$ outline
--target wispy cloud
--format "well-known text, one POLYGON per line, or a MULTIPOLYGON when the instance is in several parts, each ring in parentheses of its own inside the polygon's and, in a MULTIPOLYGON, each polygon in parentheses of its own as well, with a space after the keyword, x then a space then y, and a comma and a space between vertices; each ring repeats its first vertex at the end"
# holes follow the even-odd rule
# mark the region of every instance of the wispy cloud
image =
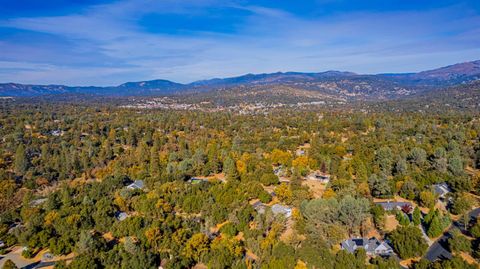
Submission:
MULTIPOLYGON (((0 39, 0 81, 14 81, 30 83, 61 83, 81 85, 106 85, 119 84, 128 80, 138 80, 162 78, 183 82, 214 77, 237 75, 250 72, 299 71, 320 71, 330 69, 340 69, 364 73, 414 71, 452 63, 480 58, 480 34, 480 18, 477 10, 467 10, 462 6, 414 11, 351 11, 313 17, 304 17, 279 8, 243 4, 239 2, 210 0, 196 1, 160 1, 138 0, 125 1, 87 7, 77 12, 61 16, 12 18, 0 20, 0 27, 7 30, 9 34, 0 39), (234 31, 226 32, 194 30, 183 33, 166 33, 141 24, 142 17, 152 14, 160 19, 166 14, 174 14, 179 21, 188 17, 217 16, 211 9, 220 7, 241 12, 236 20, 225 22, 235 24, 234 31)), ((154 27, 162 27, 162 22, 154 27)))

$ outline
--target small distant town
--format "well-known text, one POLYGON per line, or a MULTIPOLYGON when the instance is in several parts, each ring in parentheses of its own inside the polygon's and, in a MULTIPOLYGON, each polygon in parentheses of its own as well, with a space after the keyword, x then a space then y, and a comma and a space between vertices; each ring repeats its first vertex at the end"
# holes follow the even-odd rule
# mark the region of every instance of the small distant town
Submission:
MULTIPOLYGON (((256 114, 269 112, 274 109, 287 108, 293 109, 300 108, 322 107, 331 103, 327 101, 320 101, 298 102, 293 103, 249 102, 244 102, 240 104, 230 105, 222 105, 214 104, 211 102, 205 101, 194 103, 182 103, 182 101, 171 97, 163 97, 161 98, 148 98, 144 100, 134 101, 136 100, 131 100, 132 104, 124 105, 120 106, 123 108, 142 109, 154 109, 177 110, 195 110, 207 112, 235 112, 241 114, 256 114)), ((337 104, 341 104, 343 102, 334 102, 337 104)))

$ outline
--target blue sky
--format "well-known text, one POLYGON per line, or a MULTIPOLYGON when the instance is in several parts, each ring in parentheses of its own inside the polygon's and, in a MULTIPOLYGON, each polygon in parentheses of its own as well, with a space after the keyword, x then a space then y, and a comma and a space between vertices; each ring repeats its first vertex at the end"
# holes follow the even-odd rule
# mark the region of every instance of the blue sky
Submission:
POLYGON ((180 82, 253 73, 288 71, 318 72, 328 70, 352 71, 359 73, 409 72, 425 70, 455 63, 480 59, 480 1, 426 0, 310 0, 302 1, 268 0, 253 1, 243 0, 124 0, 117 1, 68 0, 0 0, 0 82, 81 85, 116 85, 128 81, 137 81, 163 78, 180 82))

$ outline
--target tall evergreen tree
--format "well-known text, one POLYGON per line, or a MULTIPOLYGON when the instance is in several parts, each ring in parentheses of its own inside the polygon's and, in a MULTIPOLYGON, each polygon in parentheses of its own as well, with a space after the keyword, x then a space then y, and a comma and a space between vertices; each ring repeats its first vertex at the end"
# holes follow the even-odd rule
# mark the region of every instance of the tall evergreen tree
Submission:
POLYGON ((17 147, 15 155, 15 171, 17 174, 18 175, 23 175, 26 171, 28 167, 28 161, 25 148, 23 144, 21 144, 17 147))
POLYGON ((421 213, 418 206, 414 209, 412 217, 414 225, 418 226, 421 222, 421 213))

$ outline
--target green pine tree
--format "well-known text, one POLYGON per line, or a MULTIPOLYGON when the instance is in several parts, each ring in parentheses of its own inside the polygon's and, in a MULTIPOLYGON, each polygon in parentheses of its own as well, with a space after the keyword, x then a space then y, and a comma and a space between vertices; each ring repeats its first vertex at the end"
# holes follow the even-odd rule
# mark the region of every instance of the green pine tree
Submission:
POLYGON ((230 158, 227 158, 224 163, 224 171, 228 180, 239 180, 239 175, 234 160, 230 158))
POLYGON ((413 210, 413 215, 412 217, 414 225, 418 226, 421 222, 421 213, 419 209, 419 207, 415 207, 414 212, 413 210))
POLYGON ((440 219, 439 218, 437 215, 434 215, 429 225, 428 224, 427 235, 432 238, 439 236, 442 232, 443 231, 440 219))
POLYGON ((23 175, 26 171, 28 167, 28 161, 25 148, 23 144, 20 144, 17 148, 15 156, 15 172, 19 175, 23 175))

